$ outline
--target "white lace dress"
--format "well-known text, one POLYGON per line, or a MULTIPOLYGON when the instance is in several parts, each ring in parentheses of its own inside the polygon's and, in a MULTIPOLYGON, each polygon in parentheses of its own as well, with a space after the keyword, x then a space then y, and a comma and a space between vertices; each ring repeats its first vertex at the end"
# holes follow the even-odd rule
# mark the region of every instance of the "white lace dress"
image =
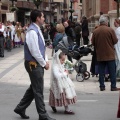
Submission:
MULTIPOLYGON (((65 70, 64 65, 60 65, 60 63, 59 65, 54 63, 52 66, 51 75, 52 73, 51 81, 50 92, 49 101, 49 105, 52 106, 67 106, 68 104, 72 104, 76 102, 76 94, 73 82, 72 81, 66 73, 65 70)), ((56 62, 58 63, 60 62, 56 62)))

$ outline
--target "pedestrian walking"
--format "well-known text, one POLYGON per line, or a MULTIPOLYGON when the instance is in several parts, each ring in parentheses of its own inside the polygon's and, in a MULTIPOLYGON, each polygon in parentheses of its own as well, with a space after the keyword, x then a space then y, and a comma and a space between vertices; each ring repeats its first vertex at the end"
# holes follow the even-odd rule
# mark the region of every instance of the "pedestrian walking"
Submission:
POLYGON ((104 91, 105 89, 104 79, 105 67, 107 65, 110 77, 111 83, 111 91, 115 91, 118 90, 116 86, 116 72, 115 55, 114 46, 117 42, 118 40, 113 29, 109 27, 108 26, 108 21, 106 17, 101 17, 99 21, 100 25, 97 29, 94 30, 92 38, 92 43, 94 46, 96 50, 97 59, 98 63, 99 79, 100 87, 100 91, 104 91))
POLYGON ((66 55, 62 52, 58 51, 54 54, 53 59, 53 60, 51 72, 51 84, 50 88, 49 105, 53 108, 51 109, 55 112, 57 112, 56 106, 57 107, 59 107, 64 106, 65 108, 65 109, 64 113, 67 114, 74 114, 74 112, 73 111, 69 109, 68 105, 71 104, 77 103, 76 102, 76 94, 73 82, 71 80, 68 75, 68 71, 65 69, 64 64, 66 57, 66 55))
POLYGON ((84 16, 83 15, 82 22, 82 36, 84 45, 88 45, 89 41, 88 37, 89 35, 88 22, 87 18, 84 16))
POLYGON ((43 93, 44 85, 44 77, 43 79, 44 73, 44 67, 47 71, 49 68, 49 64, 45 58, 45 42, 42 33, 40 29, 40 27, 44 22, 44 14, 38 10, 33 10, 31 13, 30 17, 32 22, 28 29, 27 33, 26 34, 26 39, 24 47, 25 61, 25 66, 26 70, 28 73, 30 78, 31 84, 29 88, 27 90, 25 94, 18 105, 16 107, 14 110, 14 112, 18 114, 24 119, 30 119, 28 118, 30 117, 25 114, 26 108, 30 105, 34 98, 35 100, 36 108, 39 116, 39 120, 56 120, 54 119, 49 117, 49 116, 45 108, 44 97, 43 93))
POLYGON ((4 57, 4 35, 3 35, 5 27, 4 26, 0 21, 0 57, 4 57))

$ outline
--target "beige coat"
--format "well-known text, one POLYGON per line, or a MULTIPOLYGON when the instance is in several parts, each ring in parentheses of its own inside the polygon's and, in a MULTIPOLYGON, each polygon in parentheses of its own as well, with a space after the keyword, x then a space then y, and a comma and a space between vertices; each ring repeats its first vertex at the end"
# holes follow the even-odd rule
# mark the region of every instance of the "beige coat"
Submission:
POLYGON ((113 29, 105 25, 102 25, 100 26, 96 29, 94 30, 92 38, 92 44, 94 45, 96 52, 97 57, 97 61, 106 61, 115 60, 115 53, 114 46, 117 42, 118 40, 113 29))

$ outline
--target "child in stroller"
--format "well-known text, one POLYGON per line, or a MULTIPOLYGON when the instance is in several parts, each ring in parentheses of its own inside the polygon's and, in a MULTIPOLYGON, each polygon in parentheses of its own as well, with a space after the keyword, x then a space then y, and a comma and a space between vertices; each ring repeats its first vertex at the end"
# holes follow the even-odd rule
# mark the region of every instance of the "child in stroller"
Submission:
POLYGON ((81 60, 82 57, 85 56, 87 56, 90 52, 91 54, 91 45, 87 46, 76 47, 78 46, 67 36, 63 37, 63 38, 56 47, 58 48, 56 49, 59 49, 67 55, 71 56, 72 58, 76 60, 76 62, 73 67, 77 73, 76 78, 77 81, 81 82, 85 80, 89 79, 90 75, 90 74, 87 70, 87 65, 83 62, 81 60))

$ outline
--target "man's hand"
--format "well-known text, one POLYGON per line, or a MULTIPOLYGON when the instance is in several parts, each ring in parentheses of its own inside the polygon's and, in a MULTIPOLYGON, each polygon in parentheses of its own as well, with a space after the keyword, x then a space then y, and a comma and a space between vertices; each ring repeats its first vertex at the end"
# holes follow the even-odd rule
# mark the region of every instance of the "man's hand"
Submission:
POLYGON ((48 70, 49 68, 49 64, 50 63, 46 62, 45 69, 48 70))

